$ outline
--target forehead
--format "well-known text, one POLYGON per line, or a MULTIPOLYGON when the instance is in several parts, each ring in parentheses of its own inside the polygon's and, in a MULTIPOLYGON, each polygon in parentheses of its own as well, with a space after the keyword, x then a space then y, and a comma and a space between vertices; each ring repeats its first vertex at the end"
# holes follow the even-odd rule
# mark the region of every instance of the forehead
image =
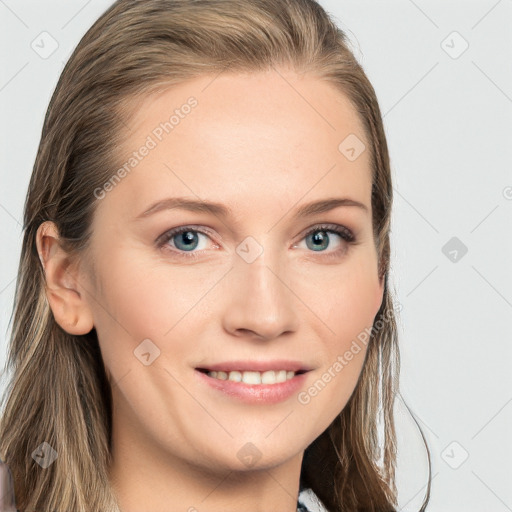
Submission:
POLYGON ((359 116, 347 97, 331 84, 311 75, 298 75, 292 71, 273 70, 263 72, 205 75, 140 98, 129 105, 131 114, 127 120, 123 143, 118 147, 117 164, 126 168, 125 177, 108 196, 109 202, 121 197, 125 208, 138 209, 161 196, 196 196, 235 205, 273 197, 279 202, 295 202, 307 193, 309 200, 328 194, 350 192, 360 200, 368 199, 371 182, 368 145, 359 116), (348 145, 355 146, 360 155, 353 159, 346 151, 348 145))

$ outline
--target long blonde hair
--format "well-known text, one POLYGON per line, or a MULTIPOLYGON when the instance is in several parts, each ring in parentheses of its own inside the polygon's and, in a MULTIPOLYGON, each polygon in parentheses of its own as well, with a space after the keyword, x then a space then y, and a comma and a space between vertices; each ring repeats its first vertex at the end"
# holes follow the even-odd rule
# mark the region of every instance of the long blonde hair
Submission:
POLYGON ((277 65, 291 66, 300 73, 307 72, 332 84, 348 97, 360 115, 371 151, 373 230, 378 252, 379 274, 385 278, 384 300, 375 320, 383 326, 372 331, 362 372, 349 402, 326 430, 305 450, 300 484, 313 490, 330 512, 367 511, 393 511, 398 504, 395 481, 396 447, 393 405, 398 386, 399 360, 395 314, 388 283, 390 248, 389 233, 393 193, 387 145, 377 99, 372 85, 348 47, 345 35, 315 0, 118 0, 88 29, 65 66, 48 107, 24 208, 24 231, 6 368, 13 372, 2 401, 4 410, 0 425, 0 455, 13 471, 17 508, 23 511, 120 512, 109 482, 112 398, 95 331, 82 336, 69 335, 56 323, 46 297, 44 272, 34 243, 40 223, 53 220, 69 253, 78 255, 87 248, 96 201, 94 191, 108 181, 117 165, 114 157, 123 122, 129 117, 128 100, 207 73, 216 73, 226 69, 238 71, 266 70, 277 65), (44 441, 59 454, 56 461, 47 468, 40 467, 31 455, 44 441), (379 416, 383 427, 379 439, 379 416))

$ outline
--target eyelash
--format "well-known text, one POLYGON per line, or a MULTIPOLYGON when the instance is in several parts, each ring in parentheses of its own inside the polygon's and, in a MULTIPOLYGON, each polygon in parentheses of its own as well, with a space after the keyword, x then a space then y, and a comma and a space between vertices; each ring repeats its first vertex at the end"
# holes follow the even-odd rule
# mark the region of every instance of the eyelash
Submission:
MULTIPOLYGON (((164 246, 175 236, 188 231, 198 232, 210 237, 210 232, 200 229, 198 229, 194 226, 183 226, 174 228, 161 235, 157 240, 157 248, 164 250, 169 250, 174 253, 179 257, 190 258, 197 259, 198 251, 187 252, 169 248, 164 246)), ((301 241, 309 235, 318 231, 323 231, 329 233, 333 233, 338 235, 349 244, 353 245, 357 243, 356 239, 352 232, 346 227, 334 224, 320 224, 313 227, 305 233, 301 239, 301 241)), ((346 248, 341 248, 332 252, 323 254, 323 250, 318 252, 325 258, 334 258, 338 257, 345 252, 346 248)), ((310 251, 313 253, 316 251, 310 251)))

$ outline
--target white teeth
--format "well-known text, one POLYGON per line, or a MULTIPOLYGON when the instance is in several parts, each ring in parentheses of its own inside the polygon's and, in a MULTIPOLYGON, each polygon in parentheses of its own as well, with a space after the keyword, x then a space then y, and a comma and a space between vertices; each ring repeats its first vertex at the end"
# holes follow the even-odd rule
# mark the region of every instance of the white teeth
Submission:
POLYGON ((228 380, 239 382, 242 380, 242 375, 240 372, 236 371, 231 371, 233 372, 229 372, 228 376, 228 380))
POLYGON ((232 371, 228 373, 223 371, 212 371, 208 372, 208 376, 222 380, 229 380, 237 382, 243 382, 247 384, 273 384, 283 382, 292 378, 296 375, 294 371, 279 370, 281 371, 264 371, 266 372, 248 371, 241 372, 239 371, 232 371))

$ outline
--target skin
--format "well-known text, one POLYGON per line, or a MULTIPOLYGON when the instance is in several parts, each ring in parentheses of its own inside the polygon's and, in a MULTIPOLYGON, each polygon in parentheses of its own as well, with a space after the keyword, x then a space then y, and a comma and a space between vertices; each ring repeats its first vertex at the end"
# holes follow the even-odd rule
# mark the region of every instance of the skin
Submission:
POLYGON ((351 162, 337 148, 346 135, 354 133, 368 146, 356 111, 338 90, 317 78, 282 69, 278 71, 201 76, 138 102, 119 152, 120 163, 141 146, 154 128, 193 95, 199 103, 139 164, 96 205, 90 249, 78 260, 69 259, 59 246, 54 224, 46 223, 38 230, 37 244, 48 282, 47 295, 57 323, 69 333, 85 334, 95 326, 113 394, 113 462, 110 475, 123 512, 266 511, 295 512, 303 451, 324 431, 345 406, 359 378, 366 352, 364 347, 307 405, 298 402, 297 394, 277 404, 248 404, 224 395, 197 380, 194 367, 234 359, 298 359, 311 368, 301 391, 309 389, 348 349, 359 333, 371 326, 383 299, 383 280, 378 278, 376 246, 372 234, 370 157, 368 149, 351 162), (234 210, 232 218, 176 209, 161 211, 145 218, 135 218, 157 200, 176 196, 220 202, 234 210), (365 204, 367 210, 347 205, 299 219, 293 217, 294 210, 309 201, 343 196, 365 204), (172 228, 190 225, 209 228, 210 236, 196 232, 195 258, 186 258, 182 236, 175 236, 159 249, 155 240, 172 228), (331 231, 320 251, 315 251, 306 231, 324 222, 347 227, 357 239, 352 244, 331 231), (249 235, 263 247, 263 253, 250 264, 237 254, 236 247, 249 235), (160 349, 160 355, 146 367, 133 352, 147 338, 160 349), (249 441, 259 450, 260 457, 251 468, 236 455, 249 441))

